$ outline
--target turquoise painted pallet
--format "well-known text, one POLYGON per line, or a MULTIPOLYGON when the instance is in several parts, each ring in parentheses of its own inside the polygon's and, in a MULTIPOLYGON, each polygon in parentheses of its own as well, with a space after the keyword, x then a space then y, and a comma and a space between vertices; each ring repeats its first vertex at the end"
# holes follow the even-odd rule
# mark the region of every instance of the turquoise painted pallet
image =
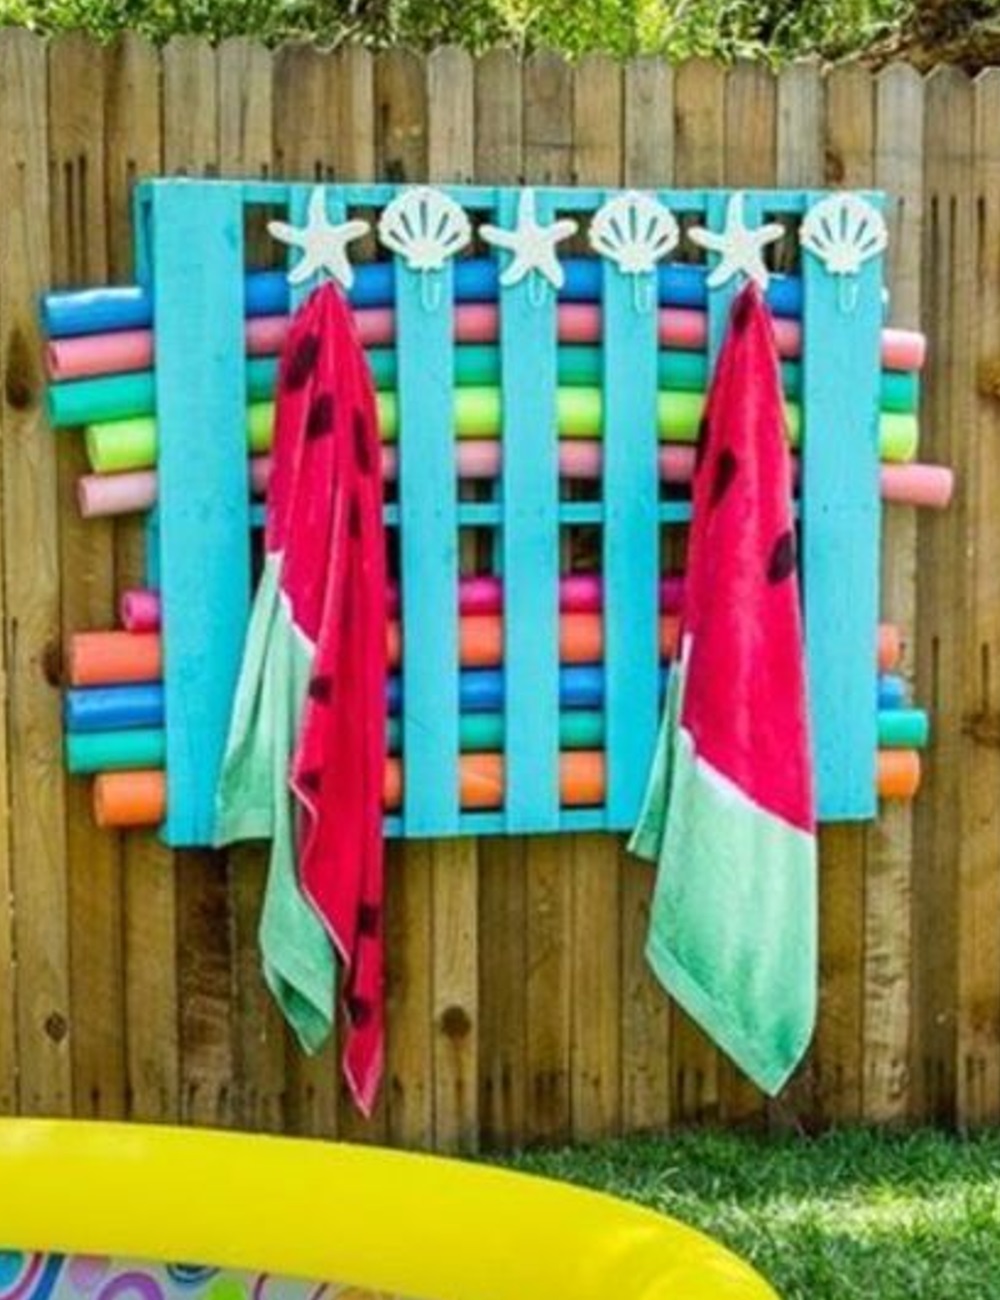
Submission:
MULTIPOLYGON (((685 507, 660 503, 654 414, 657 342, 654 313, 637 310, 632 280, 608 263, 603 270, 604 470, 600 502, 561 502, 557 469, 555 304, 533 297, 526 283, 500 295, 504 450, 501 493, 494 504, 456 500, 451 405, 453 306, 449 271, 440 273, 439 291, 428 296, 423 274, 396 265, 400 432, 399 500, 386 517, 400 531, 403 619, 405 797, 400 815, 387 820, 388 833, 407 836, 629 829, 634 822, 653 748, 658 720, 658 579, 660 525, 685 518, 685 507), (499 528, 498 555, 505 585, 506 800, 503 812, 463 814, 458 805, 458 649, 456 616, 460 528, 471 525, 499 528), (605 577, 606 801, 602 808, 562 809, 558 793, 558 574, 560 529, 571 523, 600 524, 605 577)), ((155 301, 156 410, 159 444, 159 505, 149 524, 149 563, 163 600, 169 845, 192 846, 211 842, 215 791, 251 602, 251 529, 245 436, 244 227, 248 207, 284 208, 300 224, 313 186, 262 182, 163 180, 142 184, 136 194, 137 266, 155 301)), ((851 314, 843 312, 842 287, 814 258, 803 257, 802 569, 820 814, 823 820, 860 820, 875 816, 877 717, 875 682, 880 528, 878 422, 883 259, 863 265, 851 314)), ((519 191, 491 187, 442 187, 479 218, 512 225, 519 191)), ((723 227, 728 191, 658 191, 663 203, 716 229, 723 227)), ((378 209, 400 190, 395 185, 329 185, 325 192, 332 221, 354 208, 378 209)), ((746 217, 799 216, 823 195, 804 190, 746 193, 746 217)), ((539 215, 593 212, 615 192, 607 189, 538 189, 539 215)), ((732 285, 709 294, 710 340, 717 349, 732 292, 732 285)))

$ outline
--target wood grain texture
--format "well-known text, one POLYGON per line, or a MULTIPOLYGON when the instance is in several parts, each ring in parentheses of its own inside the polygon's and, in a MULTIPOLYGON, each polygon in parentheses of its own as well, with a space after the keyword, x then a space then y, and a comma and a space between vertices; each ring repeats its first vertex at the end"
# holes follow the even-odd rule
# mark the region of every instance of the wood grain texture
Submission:
MULTIPOLYGON (((152 833, 125 835, 122 846, 126 1085, 129 1117, 150 1122, 173 1120, 180 1115, 179 1001, 176 948, 176 901, 172 855, 152 833)), ((130 200, 136 180, 162 171, 162 63, 157 49, 134 34, 124 34, 106 52, 106 157, 108 264, 113 282, 129 283, 133 269, 133 237, 130 200)), ((141 518, 129 518, 116 523, 116 577, 119 588, 143 583, 144 543, 141 518)))
MULTIPOLYGON (((386 1077, 389 1141, 402 1147, 423 1148, 433 1145, 435 1024, 433 1015, 434 867, 432 845, 412 842, 391 847, 387 877, 387 992, 390 1017, 386 1077)), ((376 171, 379 178, 401 181, 426 179, 428 167, 428 121, 426 68, 421 58, 406 50, 391 50, 377 56, 375 68, 376 171)))
MULTIPOLYGON (((483 839, 479 846, 478 920, 479 1072, 479 1119, 482 1144, 488 1148, 522 1145, 527 1136, 526 1119, 526 914, 527 910, 526 839, 517 835, 483 839)), ((510 51, 492 51, 478 61, 475 69, 474 174, 476 182, 512 185, 519 183, 523 166, 523 106, 520 62, 510 51)))
MULTIPOLYGON (((571 1093, 571 1039, 572 971, 570 941, 572 918, 572 868, 561 836, 530 837, 526 849, 526 919, 527 1081, 526 1126, 532 1140, 556 1142, 566 1140, 572 1132, 571 1093)), ((573 72, 567 63, 553 54, 544 51, 531 57, 524 66, 524 176, 527 183, 542 184, 570 183, 573 169, 573 72)))
MULTIPOLYGON (((571 1124, 574 1140, 594 1140, 618 1133, 621 1105, 621 848, 619 838, 607 835, 575 835, 566 838, 564 852, 572 878, 571 947, 571 978, 572 1000, 570 1079, 571 1124)), ((623 75, 620 63, 604 55, 589 55, 578 61, 573 75, 573 177, 581 185, 621 185, 623 166, 623 75)))
MULTIPOLYGON (((474 839, 464 838, 435 844, 432 863, 433 928, 432 1009, 434 1024, 434 1144, 436 1149, 468 1152, 478 1148, 479 1047, 478 878, 478 845, 474 839)), ((474 66, 468 52, 447 46, 432 53, 427 59, 428 145, 427 172, 431 182, 469 182, 474 172, 475 87, 474 66)))
MULTIPOLYGON (((57 678, 61 635, 110 618, 112 589, 138 581, 143 554, 135 521, 80 526, 70 500, 75 451, 42 428, 34 293, 45 284, 131 278, 130 186, 165 169, 326 179, 470 177, 487 182, 681 184, 881 185, 896 199, 889 254, 893 325, 924 324, 931 338, 920 456, 959 468, 959 496, 948 514, 894 508, 886 519, 883 614, 902 624, 908 643, 905 672, 933 719, 925 787, 915 808, 887 807, 876 827, 823 833, 823 1007, 811 1064, 770 1113, 776 1122, 812 1127, 853 1118, 986 1123, 1000 1110, 1000 956, 993 918, 1000 900, 996 799, 997 526, 992 508, 999 366, 1000 163, 990 129, 1000 109, 995 73, 974 84, 959 74, 791 67, 775 78, 760 68, 587 60, 572 69, 546 52, 525 63, 495 51, 471 66, 465 55, 284 48, 272 54, 242 40, 213 49, 189 39, 160 52, 129 34, 98 56, 74 37, 45 47, 23 32, 0 36, 0 121, 9 144, 0 171, 5 237, 0 246, 0 299, 5 375, 0 452, 0 708, 0 1004, 0 1110, 120 1114, 149 1121, 181 1118, 415 1146, 490 1147, 695 1121, 757 1119, 760 1101, 663 997, 643 959, 652 871, 597 837, 498 839, 471 845, 393 845, 388 852, 389 1059, 383 1104, 370 1124, 360 1123, 343 1097, 335 1046, 309 1061, 292 1045, 259 980, 255 930, 264 866, 255 848, 219 860, 171 856, 152 835, 96 836, 82 786, 69 788, 61 771, 57 678)), ((267 260, 271 246, 256 233, 250 248, 267 260)))
MULTIPOLYGON (((180 1013, 181 1086, 181 1116, 191 1123, 216 1125, 230 1120, 235 1102, 234 1069, 231 916, 225 854, 185 850, 174 854, 177 895, 178 986, 180 1013)), ((163 51, 164 167, 168 173, 195 176, 217 174, 220 158, 219 68, 214 52, 194 38, 174 38, 163 51)))
MULTIPOLYGON (((726 72, 721 68, 703 60, 694 60, 679 67, 675 75, 675 184, 679 187, 715 187, 725 183, 726 72)), ((686 1012, 675 1006, 672 1012, 671 1067, 671 1115, 680 1123, 713 1121, 719 1116, 721 1055, 686 1012)))
MULTIPOLYGON (((670 1119, 670 1002, 653 975, 644 955, 655 870, 623 850, 620 870, 621 1048, 621 1126, 623 1131, 657 1131, 666 1127, 670 1119)), ((673 70, 657 59, 637 59, 625 66, 623 101, 623 184, 636 187, 669 186, 674 178, 673 70)))
MULTIPOLYGON (((120 1119, 125 1107, 121 839, 98 830, 91 815, 91 781, 74 780, 67 785, 67 839, 74 1109, 77 1114, 120 1119)), ((53 283, 69 286, 104 282, 108 276, 105 190, 106 92, 103 61, 85 36, 77 34, 57 38, 49 48, 49 143, 52 209, 60 217, 52 225, 51 251, 53 283), (73 84, 76 93, 70 101, 60 88, 73 84)), ((77 628, 113 626, 116 578, 113 521, 84 521, 76 508, 76 480, 88 467, 81 437, 74 433, 58 440, 61 616, 64 635, 77 628)))
POLYGON ((972 84, 959 72, 941 68, 926 79, 924 101, 924 140, 925 212, 922 263, 924 326, 933 330, 926 386, 922 455, 952 464, 958 473, 958 492, 950 510, 938 519, 920 521, 918 537, 918 597, 922 620, 916 674, 933 713, 936 738, 917 807, 914 860, 914 1107, 925 1117, 947 1123, 955 1119, 957 1098, 958 896, 959 858, 967 861, 961 844, 962 762, 968 739, 963 736, 962 640, 966 626, 966 523, 972 486, 967 478, 970 428, 975 397, 971 328, 974 227, 971 206, 971 144, 974 118, 972 84))
MULTIPOLYGON (((912 901, 913 809, 906 805, 883 805, 879 822, 870 829, 865 887, 863 1074, 862 1113, 866 1121, 891 1123, 906 1120, 910 1102, 910 1046, 912 1014, 909 973, 913 955, 911 915, 912 901)), ((911 69, 891 66, 875 83, 875 135, 872 162, 872 183, 889 195, 890 240, 887 273, 894 324, 914 328, 920 321, 920 255, 922 215, 923 89, 919 76, 911 69)), ((912 637, 917 628, 916 581, 916 544, 917 512, 907 507, 886 510, 883 536, 882 615, 908 631, 905 673, 913 675, 912 637)), ((827 158, 833 180, 841 170, 840 160, 827 158)), ((859 157, 854 165, 863 173, 866 161, 859 157)), ((845 161, 843 175, 852 173, 845 161)), ((922 682, 915 683, 918 699, 922 682)))
POLYGON ((21 1110, 26 1113, 65 1114, 72 1110, 70 977, 64 782, 62 770, 58 685, 60 610, 56 447, 43 418, 36 297, 51 279, 50 260, 46 53, 44 43, 23 31, 0 32, 0 128, 7 143, 0 161, 0 182, 6 208, 5 235, 0 252, 0 319, 3 323, 4 389, 0 406, 3 476, 3 563, 6 603, 5 641, 9 689, 9 800, 14 811, 11 844, 17 969, 17 1028, 21 1110))
POLYGON ((1000 148, 996 128, 1000 97, 1000 74, 992 69, 976 79, 973 90, 974 139, 966 200, 974 222, 973 243, 955 250, 962 264, 958 287, 967 293, 956 324, 972 331, 971 348, 955 378, 965 396, 974 363, 979 380, 979 399, 970 410, 964 401, 957 418, 970 420, 971 438, 966 473, 968 511, 964 551, 968 572, 961 660, 962 804, 958 892, 958 936, 957 1110, 964 1124, 994 1124, 1000 1116, 1000 929, 992 923, 1000 913, 1000 747, 994 737, 1000 704, 1000 528, 995 496, 1000 477, 1000 404, 983 380, 993 361, 1000 360, 1000 314, 995 291, 1000 279, 1000 148))
MULTIPOLYGON (((286 1028, 262 976, 258 935, 268 863, 266 845, 234 845, 225 853, 231 914, 231 976, 233 992, 233 1107, 239 1126, 256 1131, 281 1132, 288 1126, 286 1052, 286 1028)), ((224 41, 217 50, 218 70, 219 169, 221 177, 270 177, 274 169, 274 123, 271 55, 265 48, 243 37, 224 41)), ((247 257, 257 263, 267 261, 267 233, 259 227, 248 234, 247 257)))

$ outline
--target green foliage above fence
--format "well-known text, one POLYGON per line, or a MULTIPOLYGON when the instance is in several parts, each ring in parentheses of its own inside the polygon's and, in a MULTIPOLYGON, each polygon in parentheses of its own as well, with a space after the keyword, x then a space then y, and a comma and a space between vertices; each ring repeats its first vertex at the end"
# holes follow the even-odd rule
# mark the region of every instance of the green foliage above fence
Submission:
POLYGON ((423 47, 449 42, 478 50, 497 43, 523 50, 546 45, 572 55, 600 49, 624 56, 642 53, 662 53, 678 59, 698 55, 727 58, 762 56, 778 60, 814 53, 835 56, 860 51, 893 34, 915 6, 907 0, 0 0, 0 22, 51 32, 80 28, 105 39, 124 29, 137 30, 159 42, 181 34, 198 34, 217 39, 249 34, 271 44, 297 38, 332 43, 355 38, 377 45, 408 43, 423 47))

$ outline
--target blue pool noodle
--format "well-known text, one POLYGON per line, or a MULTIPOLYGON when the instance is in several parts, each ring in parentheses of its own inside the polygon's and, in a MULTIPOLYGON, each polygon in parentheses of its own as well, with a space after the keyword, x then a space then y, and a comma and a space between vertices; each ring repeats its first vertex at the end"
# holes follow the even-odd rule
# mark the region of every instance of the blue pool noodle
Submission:
MULTIPOLYGON (((152 324, 152 294, 141 286, 110 286, 82 291, 57 291, 43 296, 41 313, 44 331, 52 338, 147 328, 152 324)), ((705 308, 708 298, 704 265, 669 263, 658 267, 659 303, 678 307, 705 308)), ((250 271, 245 278, 245 311, 247 316, 281 315, 289 311, 289 289, 284 271, 250 271)), ((455 299, 460 302, 496 300, 498 293, 498 264, 494 259, 472 258, 454 261, 455 299)), ((395 268, 393 261, 358 265, 349 298, 354 307, 390 306, 394 302, 395 268)), ((562 302, 597 302, 601 297, 603 262, 596 258, 571 258, 563 262, 567 281, 558 296, 562 302)), ((773 276, 766 296, 776 316, 799 317, 802 312, 802 283, 797 276, 773 276)))
POLYGON ((877 698, 879 710, 895 710, 905 707, 907 693, 906 684, 903 678, 894 674, 884 674, 879 677, 877 698))
MULTIPOLYGON (((108 731, 141 727, 158 727, 164 725, 164 692, 161 684, 134 685, 71 689, 65 693, 63 718, 69 732, 108 731)), ((599 665, 570 665, 559 669, 559 703, 561 709, 595 709, 604 706, 604 669, 599 665)), ((502 709, 504 700, 504 674, 502 669, 462 670, 459 682, 459 708, 462 713, 496 712, 502 709)), ((906 684, 900 676, 888 674, 878 677, 878 709, 889 710, 903 708, 906 698, 906 684)), ((394 674, 386 684, 389 713, 399 714, 402 702, 402 678, 394 674)), ((665 668, 661 674, 661 691, 665 686, 668 674, 665 668)))
POLYGON ((164 723, 164 694, 162 683, 69 689, 64 698, 64 723, 69 732, 109 731, 151 727, 162 727, 164 723))

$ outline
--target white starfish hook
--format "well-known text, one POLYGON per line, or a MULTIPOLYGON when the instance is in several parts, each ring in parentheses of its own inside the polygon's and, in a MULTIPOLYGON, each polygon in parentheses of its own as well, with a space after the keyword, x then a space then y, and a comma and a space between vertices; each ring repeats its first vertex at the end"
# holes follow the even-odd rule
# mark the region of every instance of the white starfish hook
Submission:
POLYGON ((576 221, 569 219, 559 219, 545 226, 538 224, 534 189, 524 189, 519 198, 517 225, 513 230, 486 224, 480 227, 480 235, 488 243, 511 252, 512 260, 500 276, 500 285, 509 286, 517 284, 532 271, 538 272, 557 290, 563 287, 565 274, 557 255, 556 245, 571 236, 577 229, 576 221))
POLYGON ((763 291, 767 288, 770 274, 763 260, 763 250, 783 236, 784 228, 776 223, 768 223, 755 228, 748 228, 745 223, 743 193, 734 193, 728 201, 724 231, 716 233, 704 227, 693 227, 689 232, 690 240, 700 247, 720 255, 720 261, 707 277, 708 288, 718 288, 736 276, 742 275, 756 282, 763 291))
POLYGON ((352 219, 333 226, 328 220, 324 193, 322 187, 315 187, 310 197, 307 214, 307 224, 301 228, 276 220, 268 222, 268 232, 279 242, 302 250, 302 255, 287 277, 290 284, 299 284, 322 272, 329 274, 347 291, 353 286, 354 274, 347 252, 347 245, 363 236, 369 229, 369 223, 359 219, 352 219))

